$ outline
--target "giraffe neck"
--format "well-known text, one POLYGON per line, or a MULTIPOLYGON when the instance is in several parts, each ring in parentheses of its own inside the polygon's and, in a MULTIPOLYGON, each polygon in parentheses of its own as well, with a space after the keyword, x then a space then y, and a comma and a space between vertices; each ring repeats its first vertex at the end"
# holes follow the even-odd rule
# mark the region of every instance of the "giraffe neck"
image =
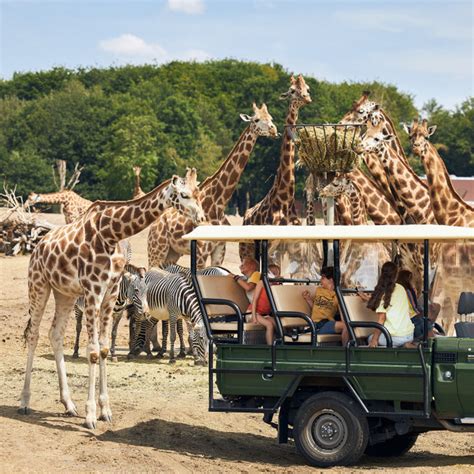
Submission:
MULTIPOLYGON (((300 105, 292 100, 289 105, 281 147, 280 156, 280 163, 274 181, 272 188, 268 195, 271 202, 278 200, 280 204, 290 204, 294 202, 295 186, 295 175, 294 171, 295 165, 295 146, 289 130, 297 123, 300 105)), ((287 215, 288 211, 283 213, 287 215)))
POLYGON ((140 182, 140 175, 139 173, 135 173, 134 188, 134 190, 133 195, 135 196, 143 194, 143 190, 141 189, 140 182))
POLYGON ((427 178, 431 203, 436 220, 438 224, 455 225, 456 220, 460 226, 459 222, 463 220, 467 212, 472 214, 473 208, 466 203, 462 199, 453 187, 450 177, 444 162, 438 153, 435 147, 427 141, 421 157, 427 178))
POLYGON ((406 157, 405 152, 402 146, 398 135, 395 129, 393 122, 389 116, 382 110, 381 111, 383 118, 384 125, 384 129, 386 133, 393 135, 394 139, 390 141, 390 146, 399 157, 401 159, 408 165, 408 161, 406 157))
POLYGON ((66 204, 70 201, 71 197, 69 193, 64 191, 60 191, 55 193, 39 194, 40 198, 41 198, 39 202, 53 204, 66 204))
POLYGON ((352 184, 347 191, 347 194, 350 202, 352 213, 352 225, 364 225, 368 223, 367 221, 366 210, 365 205, 357 188, 352 184))
POLYGON ((366 175, 360 169, 356 168, 348 174, 348 175, 354 187, 356 187, 364 203, 365 208, 372 221, 377 225, 398 225, 404 223, 396 208, 396 203, 390 195, 390 199, 382 192, 376 182, 366 175))
POLYGON ((168 180, 150 192, 139 198, 128 201, 96 201, 88 210, 82 218, 86 231, 90 220, 94 220, 96 227, 102 238, 111 244, 130 237, 143 230, 155 221, 163 211, 172 205, 167 195, 169 182, 168 180))
POLYGON ((237 186, 241 176, 246 166, 257 139, 257 134, 248 126, 243 132, 237 141, 224 162, 214 174, 206 179, 200 186, 202 205, 206 218, 211 219, 221 218, 224 214, 225 208, 237 186))
POLYGON ((314 197, 312 192, 308 192, 304 193, 306 194, 306 225, 315 225, 316 221, 315 219, 314 206, 314 197))
POLYGON ((422 224, 435 223, 434 216, 431 207, 428 189, 410 167, 405 164, 395 153, 391 147, 384 145, 379 150, 378 155, 385 168, 394 196, 397 201, 397 207, 405 209, 409 217, 417 224, 422 224))

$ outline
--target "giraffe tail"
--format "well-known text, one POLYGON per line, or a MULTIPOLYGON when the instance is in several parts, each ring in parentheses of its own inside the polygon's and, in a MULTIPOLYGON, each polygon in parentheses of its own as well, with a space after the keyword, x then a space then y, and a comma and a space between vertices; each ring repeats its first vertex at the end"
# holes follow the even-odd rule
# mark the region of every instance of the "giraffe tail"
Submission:
POLYGON ((25 329, 23 335, 23 340, 24 346, 25 348, 27 344, 27 340, 30 333, 31 327, 31 316, 28 321, 25 329))

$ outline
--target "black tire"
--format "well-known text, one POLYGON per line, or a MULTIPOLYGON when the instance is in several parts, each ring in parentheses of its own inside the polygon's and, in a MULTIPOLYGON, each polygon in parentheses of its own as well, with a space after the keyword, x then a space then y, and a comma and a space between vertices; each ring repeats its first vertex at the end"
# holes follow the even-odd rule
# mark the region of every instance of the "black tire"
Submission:
POLYGON ((365 451, 365 454, 372 457, 397 457, 405 454, 414 446, 417 440, 418 434, 410 433, 403 435, 396 435, 395 437, 378 444, 372 445, 368 445, 365 451))
POLYGON ((295 417, 293 429, 295 443, 298 450, 311 465, 319 467, 329 467, 337 465, 348 465, 357 462, 364 452, 368 443, 369 431, 367 420, 356 401, 343 393, 335 392, 324 392, 312 396, 305 401, 298 410, 295 417))

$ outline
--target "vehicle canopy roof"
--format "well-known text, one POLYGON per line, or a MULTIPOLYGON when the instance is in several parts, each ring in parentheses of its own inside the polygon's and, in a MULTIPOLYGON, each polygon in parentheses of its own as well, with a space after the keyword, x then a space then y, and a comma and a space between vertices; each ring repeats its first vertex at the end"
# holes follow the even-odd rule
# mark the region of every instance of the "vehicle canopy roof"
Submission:
POLYGON ((292 240, 297 241, 320 240, 350 240, 368 242, 392 241, 409 242, 420 242, 427 240, 433 242, 474 241, 474 228, 442 225, 363 225, 345 226, 341 225, 287 226, 273 226, 269 225, 255 226, 215 226, 204 225, 196 227, 192 232, 185 235, 184 239, 191 240, 252 242, 256 240, 292 240))

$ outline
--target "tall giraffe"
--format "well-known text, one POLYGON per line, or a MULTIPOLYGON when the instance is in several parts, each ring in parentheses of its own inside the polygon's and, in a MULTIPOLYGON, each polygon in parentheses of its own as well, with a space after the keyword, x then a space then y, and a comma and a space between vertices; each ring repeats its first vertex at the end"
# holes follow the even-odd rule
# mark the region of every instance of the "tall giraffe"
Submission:
MULTIPOLYGON (((429 126, 426 118, 420 123, 416 118, 411 126, 403 126, 409 135, 414 154, 420 157, 426 173, 432 209, 438 224, 444 225, 474 227, 474 208, 465 202, 454 189, 444 162, 433 145, 428 141, 429 137, 436 131, 436 126, 429 126)), ((443 244, 440 250, 442 264, 437 273, 441 289, 440 299, 443 303, 439 318, 442 322, 447 334, 453 334, 455 318, 452 316, 456 313, 452 307, 458 300, 460 291, 468 289, 474 290, 474 276, 473 272, 474 252, 474 245, 470 244, 459 245, 453 244, 443 244)))
POLYGON ((373 126, 369 120, 367 123, 367 129, 361 142, 358 146, 358 151, 369 154, 375 155, 386 171, 390 186, 394 193, 398 208, 404 208, 409 217, 417 224, 427 224, 436 223, 431 206, 428 190, 421 180, 415 173, 412 168, 406 165, 399 157, 389 143, 394 139, 393 135, 384 132, 386 126, 381 121, 377 126, 373 126))
MULTIPOLYGON (((213 175, 205 179, 199 188, 203 208, 207 221, 213 225, 230 225, 224 213, 227 205, 247 164, 252 151, 259 136, 277 137, 277 130, 264 103, 260 109, 253 103, 254 116, 240 114, 241 119, 249 123, 230 152, 227 158, 213 175)), ((155 266, 160 267, 177 261, 181 255, 189 254, 189 243, 181 237, 193 229, 193 222, 171 209, 161 215, 150 228, 148 239, 148 259, 149 267, 155 266)), ((211 255, 211 265, 221 265, 224 257, 225 249, 225 244, 198 242, 198 267, 205 266, 207 258, 211 255)))
POLYGON ((141 166, 133 166, 134 179, 134 183, 133 198, 134 199, 138 198, 144 195, 145 193, 142 189, 140 185, 141 166))
POLYGON ((173 206, 190 216, 197 224, 205 218, 199 202, 195 170, 188 173, 186 181, 175 176, 138 200, 112 202, 96 201, 79 220, 52 230, 39 242, 31 256, 29 267, 29 319, 24 335, 28 345, 28 354, 24 386, 21 396, 20 411, 27 414, 29 410, 31 374, 35 349, 38 341, 40 324, 46 304, 52 290, 55 298, 56 308, 49 335, 54 352, 59 380, 60 398, 66 409, 67 414, 76 415, 77 411, 70 395, 64 361, 63 340, 68 318, 78 297, 84 295, 84 310, 89 341, 87 348, 87 356, 89 367, 89 384, 85 423, 88 428, 96 428, 96 404, 95 399, 96 365, 99 360, 99 395, 100 419, 111 421, 111 412, 107 388, 106 361, 109 350, 109 338, 112 313, 118 292, 119 281, 126 262, 118 242, 141 231, 151 224, 164 209, 173 206))
POLYGON ((437 127, 433 126, 428 127, 426 118, 420 124, 416 118, 411 126, 404 126, 410 137, 414 154, 420 157, 426 173, 431 204, 435 218, 438 224, 456 226, 463 226, 474 227, 474 208, 465 202, 454 189, 444 162, 433 145, 429 142, 428 138, 434 133, 437 127))
MULTIPOLYGON (((296 79, 292 76, 289 90, 279 97, 284 98, 289 98, 289 104, 282 141, 280 155, 280 163, 272 187, 264 198, 254 206, 246 211, 243 221, 243 225, 260 225, 271 224, 276 225, 301 224, 296 215, 294 199, 295 189, 295 146, 290 129, 296 125, 300 108, 312 101, 309 92, 309 88, 300 74, 296 79)), ((240 259, 254 256, 254 244, 239 244, 240 259)))
POLYGON ((24 206, 31 206, 38 203, 58 204, 62 204, 62 209, 65 219, 66 224, 71 223, 79 218, 90 206, 92 202, 82 197, 73 191, 69 190, 65 190, 54 193, 40 194, 34 192, 30 193, 24 206))

